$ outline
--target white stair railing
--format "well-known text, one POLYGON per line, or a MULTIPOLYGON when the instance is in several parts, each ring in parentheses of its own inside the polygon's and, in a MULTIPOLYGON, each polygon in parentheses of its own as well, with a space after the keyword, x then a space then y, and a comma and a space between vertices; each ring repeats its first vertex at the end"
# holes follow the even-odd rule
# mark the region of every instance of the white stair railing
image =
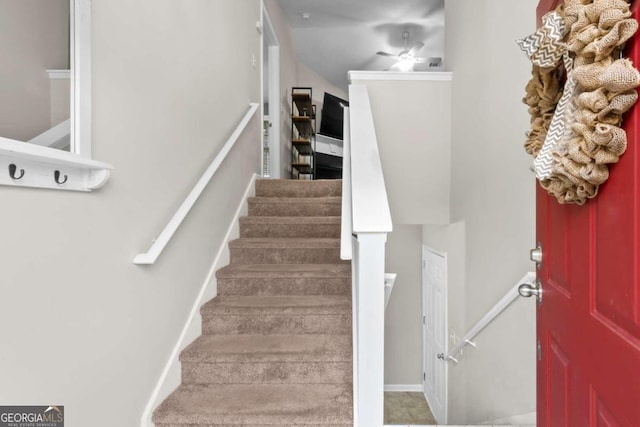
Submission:
POLYGON ((388 233, 392 231, 392 223, 368 92, 365 85, 350 85, 349 90, 350 107, 345 110, 345 130, 344 134, 341 251, 342 260, 352 259, 353 335, 354 367, 353 371, 354 391, 354 426, 369 427, 383 427, 384 359, 385 264, 385 245, 388 233))
POLYGON ((456 357, 466 345, 477 346, 472 340, 493 321, 499 315, 511 304, 518 298, 519 294, 518 290, 521 285, 534 283, 536 279, 536 273, 532 272, 528 272, 504 295, 502 299, 491 308, 463 337, 447 354, 438 357, 447 361, 454 361, 457 365, 458 361, 456 357))
POLYGON ((68 119, 38 135, 27 142, 33 144, 58 149, 63 149, 70 146, 70 142, 71 130, 70 119, 68 119))
POLYGON ((388 303, 389 299, 394 286, 397 275, 396 273, 386 273, 385 276, 385 286, 384 290, 385 300, 385 310, 388 303))
POLYGON ((139 265, 153 265, 171 239, 211 180, 218 169, 241 135, 260 105, 256 103, 251 103, 249 109, 243 117, 238 125, 221 149, 174 215, 154 241, 148 251, 135 256, 133 263, 139 265))

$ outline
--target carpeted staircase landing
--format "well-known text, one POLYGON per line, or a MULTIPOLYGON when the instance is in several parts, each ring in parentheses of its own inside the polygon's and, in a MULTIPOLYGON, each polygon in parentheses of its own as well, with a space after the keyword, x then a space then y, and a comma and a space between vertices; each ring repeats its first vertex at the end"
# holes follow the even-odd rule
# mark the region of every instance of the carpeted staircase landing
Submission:
POLYGON ((155 411, 153 418, 156 427, 252 426, 352 427, 352 373, 351 266, 339 259, 341 181, 257 180, 255 197, 249 199, 249 216, 240 219, 240 238, 230 242, 231 263, 217 272, 218 296, 201 307, 203 334, 181 353, 182 383, 155 411))

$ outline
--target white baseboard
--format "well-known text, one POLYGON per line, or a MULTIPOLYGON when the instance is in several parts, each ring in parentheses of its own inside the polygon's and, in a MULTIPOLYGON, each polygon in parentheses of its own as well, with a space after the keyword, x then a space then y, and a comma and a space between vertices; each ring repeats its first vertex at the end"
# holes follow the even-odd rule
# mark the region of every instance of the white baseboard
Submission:
POLYGON ((489 421, 482 424, 487 425, 509 425, 507 426, 516 425, 528 425, 535 426, 537 417, 535 411, 533 412, 527 413, 489 421))
POLYGON ((384 389, 385 392, 423 392, 422 384, 385 384, 384 389))
POLYGON ((228 246, 229 241, 239 236, 239 218, 248 214, 248 198, 255 194, 255 181, 261 176, 255 173, 251 178, 240 203, 228 228, 225 236, 214 259, 211 267, 196 299, 186 322, 158 381, 147 403, 141 419, 141 427, 153 427, 152 416, 153 411, 180 383, 180 369, 179 354, 184 348, 201 334, 201 325, 200 308, 203 303, 217 295, 217 285, 215 272, 229 262, 230 254, 228 246))

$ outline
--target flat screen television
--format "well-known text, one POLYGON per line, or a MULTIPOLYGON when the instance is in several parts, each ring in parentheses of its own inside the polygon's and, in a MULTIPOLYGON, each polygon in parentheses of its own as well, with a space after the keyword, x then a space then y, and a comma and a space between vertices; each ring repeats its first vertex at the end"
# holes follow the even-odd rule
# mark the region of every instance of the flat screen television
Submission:
POLYGON ((321 116, 320 134, 342 140, 343 138, 343 111, 345 107, 349 106, 349 102, 328 93, 325 93, 321 116))
POLYGON ((316 152, 316 162, 315 179, 342 179, 343 158, 338 156, 330 155, 324 153, 316 152))

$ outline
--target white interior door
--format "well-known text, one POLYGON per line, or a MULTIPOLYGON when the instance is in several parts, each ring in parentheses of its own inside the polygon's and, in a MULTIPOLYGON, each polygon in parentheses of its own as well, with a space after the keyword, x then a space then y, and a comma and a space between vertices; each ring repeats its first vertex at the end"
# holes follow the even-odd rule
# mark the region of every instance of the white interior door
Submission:
POLYGON ((423 245, 422 281, 423 285, 423 359, 424 363, 423 386, 424 393, 437 423, 443 424, 447 422, 447 363, 437 358, 437 354, 447 354, 447 263, 446 254, 439 252, 423 245))

